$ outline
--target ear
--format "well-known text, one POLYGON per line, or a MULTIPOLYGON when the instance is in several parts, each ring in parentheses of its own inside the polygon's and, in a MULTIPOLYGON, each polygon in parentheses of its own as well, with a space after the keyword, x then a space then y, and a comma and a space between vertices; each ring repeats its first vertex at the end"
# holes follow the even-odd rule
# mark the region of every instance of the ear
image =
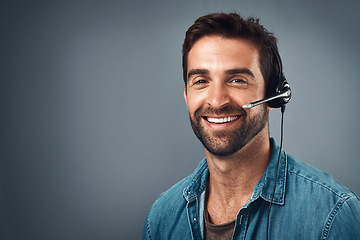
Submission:
POLYGON ((269 112, 273 110, 274 108, 269 106, 268 104, 267 109, 269 112))
POLYGON ((187 87, 185 83, 184 85, 184 93, 183 93, 186 104, 188 107, 187 98, 187 87))

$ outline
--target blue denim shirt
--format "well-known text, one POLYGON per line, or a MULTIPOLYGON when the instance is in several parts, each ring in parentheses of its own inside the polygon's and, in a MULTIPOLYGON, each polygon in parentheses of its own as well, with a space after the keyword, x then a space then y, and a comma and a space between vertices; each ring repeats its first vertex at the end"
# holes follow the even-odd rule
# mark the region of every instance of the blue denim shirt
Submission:
MULTIPOLYGON (((270 214, 269 235, 269 240, 290 239, 337 239, 360 239, 360 200, 353 192, 338 183, 328 174, 314 168, 296 159, 282 151, 276 188, 270 214)), ((143 232, 143 239, 203 239, 204 223, 204 208, 205 192, 209 173, 206 159, 203 159, 194 172, 160 195, 153 205, 145 221, 143 232)), ((265 239, 268 209, 271 198, 273 192, 279 147, 273 139, 271 139, 272 155, 269 165, 254 189, 250 201, 242 207, 237 216, 233 235, 233 239, 265 239)))

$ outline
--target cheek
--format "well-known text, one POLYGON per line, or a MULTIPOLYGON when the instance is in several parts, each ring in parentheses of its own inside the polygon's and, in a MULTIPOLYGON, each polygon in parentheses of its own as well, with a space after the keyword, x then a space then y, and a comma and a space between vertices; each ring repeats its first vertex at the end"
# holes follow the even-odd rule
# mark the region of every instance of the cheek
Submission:
POLYGON ((203 106, 205 101, 204 100, 200 94, 194 94, 188 93, 186 102, 187 104, 188 109, 191 114, 193 114, 195 111, 203 106))
POLYGON ((237 98, 237 103, 240 103, 242 107, 245 104, 249 104, 249 103, 263 99, 265 96, 264 92, 261 90, 255 90, 250 92, 250 91, 245 94, 244 94, 240 97, 237 98))

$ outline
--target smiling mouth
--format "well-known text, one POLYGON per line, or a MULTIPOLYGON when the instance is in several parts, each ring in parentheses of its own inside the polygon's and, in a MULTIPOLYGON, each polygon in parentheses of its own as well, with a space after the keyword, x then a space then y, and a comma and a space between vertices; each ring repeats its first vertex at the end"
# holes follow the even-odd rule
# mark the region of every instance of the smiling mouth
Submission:
POLYGON ((221 117, 204 117, 208 122, 213 123, 219 124, 231 122, 236 120, 236 119, 240 118, 240 115, 236 115, 238 116, 221 117))

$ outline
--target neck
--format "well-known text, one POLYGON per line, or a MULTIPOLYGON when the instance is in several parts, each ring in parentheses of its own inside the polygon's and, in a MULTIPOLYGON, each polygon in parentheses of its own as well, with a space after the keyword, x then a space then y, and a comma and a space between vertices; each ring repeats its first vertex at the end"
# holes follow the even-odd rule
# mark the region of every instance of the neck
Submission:
POLYGON ((226 223, 235 219, 238 212, 249 200, 256 185, 261 178, 269 162, 271 155, 270 140, 269 142, 268 128, 265 128, 245 146, 240 150, 231 156, 221 157, 215 156, 205 150, 210 173, 207 198, 207 205, 210 216, 213 223, 218 224, 226 223))

